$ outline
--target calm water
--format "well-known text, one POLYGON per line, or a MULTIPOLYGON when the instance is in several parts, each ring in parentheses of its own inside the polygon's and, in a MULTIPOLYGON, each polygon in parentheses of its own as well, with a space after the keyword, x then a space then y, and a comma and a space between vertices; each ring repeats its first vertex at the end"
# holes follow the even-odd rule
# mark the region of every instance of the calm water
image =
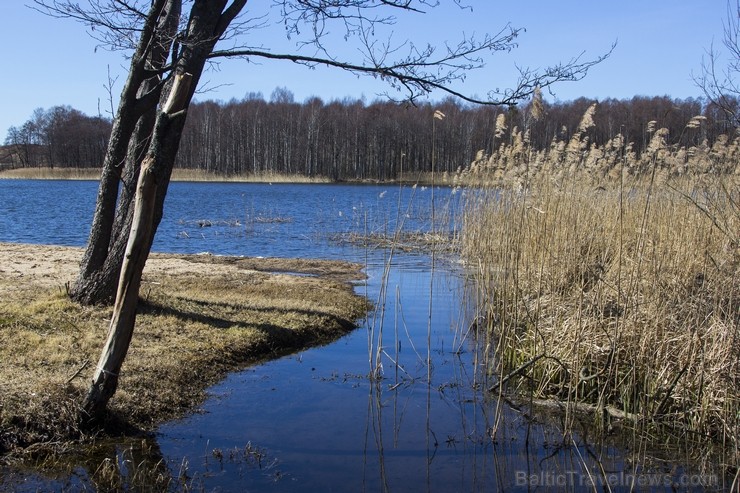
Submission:
MULTIPOLYGON (((413 232, 430 230, 432 189, 386 186, 228 184, 174 183, 170 187, 165 214, 154 244, 154 251, 257 256, 276 256, 345 259, 362 263, 370 279, 355 288, 378 305, 359 329, 328 346, 311 349, 231 375, 210 390, 211 397, 190 417, 162 425, 143 453, 141 442, 113 444, 105 454, 118 463, 123 482, 137 475, 132 464, 163 462, 163 473, 179 479, 178 487, 209 491, 429 491, 590 490, 589 483, 603 484, 605 473, 614 491, 624 491, 630 476, 655 482, 637 491, 667 491, 662 481, 699 480, 675 463, 657 458, 647 463, 632 463, 628 453, 616 446, 563 440, 557 426, 541 424, 480 390, 487 388, 483 353, 474 333, 468 330, 472 309, 465 304, 466 279, 454 261, 396 252, 391 260, 386 249, 357 247, 340 240, 353 233, 390 233, 398 227, 413 232), (382 380, 368 379, 380 344, 382 380)), ((97 182, 0 181, 0 241, 84 246, 94 206, 97 182)), ((21 491, 95 490, 89 474, 101 458, 81 458, 77 467, 64 473, 0 470, 0 487, 21 491)), ((463 193, 440 188, 434 191, 437 229, 452 228, 463 193)), ((690 483, 677 491, 704 489, 690 483)))

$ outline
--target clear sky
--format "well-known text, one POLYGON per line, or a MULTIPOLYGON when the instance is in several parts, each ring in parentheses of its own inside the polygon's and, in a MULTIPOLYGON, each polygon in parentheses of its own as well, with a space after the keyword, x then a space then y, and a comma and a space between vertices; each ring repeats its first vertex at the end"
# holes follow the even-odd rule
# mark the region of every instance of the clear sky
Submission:
MULTIPOLYGON (((615 40, 618 45, 609 59, 594 68, 583 82, 557 84, 550 99, 569 100, 582 96, 599 99, 663 95, 680 98, 701 96, 691 77, 700 72, 702 57, 710 46, 721 47, 723 23, 726 18, 726 0, 533 0, 526 2, 491 0, 462 0, 472 7, 472 12, 455 7, 452 0, 441 0, 442 6, 423 15, 401 15, 394 29, 394 38, 436 43, 459 40, 463 35, 495 33, 508 23, 526 29, 519 39, 519 48, 511 52, 493 55, 486 68, 469 75, 464 85, 458 88, 468 93, 482 95, 494 88, 503 88, 511 84, 515 64, 536 68, 567 60, 584 52, 584 58, 596 57, 607 51, 615 40)), ((113 90, 114 96, 122 89, 127 63, 121 55, 98 48, 83 26, 72 21, 49 18, 27 7, 30 0, 1 0, 0 11, 3 27, 0 31, 0 59, 4 69, 0 78, 0 144, 11 125, 22 125, 36 108, 69 105, 90 115, 105 114, 111 106, 106 88, 109 70, 118 79, 113 90)), ((347 97, 372 99, 389 88, 380 81, 370 78, 360 78, 334 70, 318 69, 312 70, 286 62, 249 63, 243 60, 229 60, 205 75, 201 85, 213 88, 196 96, 198 100, 242 98, 250 92, 262 92, 267 99, 276 87, 285 87, 294 93, 298 102, 315 95, 328 100, 347 97)), ((275 12, 267 20, 271 25, 252 34, 245 42, 253 46, 278 47, 275 51, 285 51, 290 48, 275 12)), ((249 4, 265 9, 271 0, 252 0, 249 4)), ((340 52, 351 53, 352 45, 341 42, 340 52)))

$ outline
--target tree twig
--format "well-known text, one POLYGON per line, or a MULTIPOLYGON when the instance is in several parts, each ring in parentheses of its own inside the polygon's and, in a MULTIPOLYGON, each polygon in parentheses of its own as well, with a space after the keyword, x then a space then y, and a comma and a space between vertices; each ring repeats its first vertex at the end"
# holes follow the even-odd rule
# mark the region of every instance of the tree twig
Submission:
POLYGON ((67 379, 66 384, 70 384, 73 380, 79 376, 82 372, 89 364, 89 359, 86 359, 83 363, 72 376, 67 379))

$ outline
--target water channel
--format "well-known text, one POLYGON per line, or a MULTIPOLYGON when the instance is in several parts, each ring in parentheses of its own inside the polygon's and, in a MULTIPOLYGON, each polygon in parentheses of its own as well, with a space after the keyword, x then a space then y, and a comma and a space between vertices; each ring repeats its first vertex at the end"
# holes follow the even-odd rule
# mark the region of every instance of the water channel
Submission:
MULTIPOLYGON (((173 490, 209 491, 342 492, 365 491, 609 491, 664 491, 705 491, 704 486, 690 482, 696 474, 675 461, 655 456, 648 462, 636 462, 627 447, 564 436, 555 420, 535 417, 488 394, 485 343, 471 328, 470 284, 460 264, 448 255, 401 251, 346 241, 355 235, 429 232, 435 216, 434 230, 447 233, 455 228, 465 191, 389 185, 310 185, 210 183, 172 183, 153 250, 176 253, 345 259, 361 263, 369 279, 354 288, 375 303, 375 308, 354 332, 327 346, 313 348, 235 373, 210 389, 209 399, 189 417, 160 425, 147 449, 151 457, 136 456, 141 443, 123 440, 111 448, 109 459, 118 463, 124 485, 138 460, 161 461, 164 473, 173 476, 173 490), (644 479, 653 483, 641 486, 635 482, 644 479), (368 378, 372 370, 383 378, 368 378)), ((0 180, 0 241, 84 246, 98 188, 95 182, 0 180)), ((63 475, 40 471, 0 469, 0 487, 21 491, 93 491, 90 469, 82 464, 63 475)))

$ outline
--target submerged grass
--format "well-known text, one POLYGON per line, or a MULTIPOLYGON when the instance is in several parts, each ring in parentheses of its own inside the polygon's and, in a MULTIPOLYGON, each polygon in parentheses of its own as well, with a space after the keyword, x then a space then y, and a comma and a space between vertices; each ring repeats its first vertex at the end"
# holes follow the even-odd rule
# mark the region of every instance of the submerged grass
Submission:
MULTIPOLYGON (((353 293, 347 281, 360 276, 358 265, 339 262, 267 259, 263 261, 209 256, 153 255, 145 271, 136 330, 122 373, 118 391, 111 402, 110 425, 118 429, 150 430, 155 424, 191 411, 204 399, 205 389, 232 370, 306 346, 328 342, 348 332, 367 311, 367 301, 353 293), (273 273, 277 271, 313 274, 309 277, 273 273)), ((4 301, 0 310, 0 451, 30 456, 63 450, 71 445, 70 440, 84 438, 78 428, 79 406, 105 338, 110 308, 81 306, 69 301, 64 288, 82 251, 58 247, 0 244, 0 293, 4 301)))
POLYGON ((399 231, 394 233, 372 233, 364 234, 353 232, 334 235, 332 239, 341 244, 350 244, 365 248, 374 249, 382 248, 405 252, 429 252, 433 250, 449 253, 454 253, 457 249, 456 238, 450 234, 444 234, 437 232, 403 232, 399 231))
POLYGON ((477 279, 481 325, 487 329, 496 355, 491 370, 499 382, 491 389, 563 403, 567 421, 577 409, 592 409, 599 423, 606 426, 613 417, 627 418, 643 436, 656 436, 656 425, 684 442, 713 442, 730 451, 735 465, 740 459, 740 182, 734 175, 712 175, 661 181, 650 175, 627 182, 620 179, 595 186, 591 180, 575 175, 554 180, 544 175, 524 187, 471 194, 462 233, 463 253, 477 279))

